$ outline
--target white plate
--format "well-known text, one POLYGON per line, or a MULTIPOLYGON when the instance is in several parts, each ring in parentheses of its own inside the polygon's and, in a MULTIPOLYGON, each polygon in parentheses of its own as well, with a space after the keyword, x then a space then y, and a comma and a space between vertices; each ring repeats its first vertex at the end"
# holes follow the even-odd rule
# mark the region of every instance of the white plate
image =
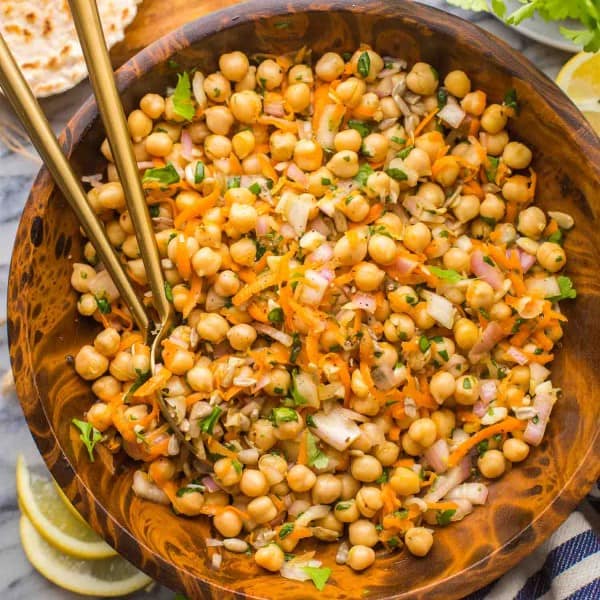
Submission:
MULTIPOLYGON (((570 20, 558 21, 545 21, 536 13, 533 17, 524 21, 517 26, 510 26, 520 33, 538 42, 567 52, 578 52, 583 49, 561 35, 560 30, 561 26, 571 29, 580 29, 582 24, 577 21, 570 20)), ((505 15, 509 15, 523 5, 516 0, 506 0, 507 11, 505 15)))

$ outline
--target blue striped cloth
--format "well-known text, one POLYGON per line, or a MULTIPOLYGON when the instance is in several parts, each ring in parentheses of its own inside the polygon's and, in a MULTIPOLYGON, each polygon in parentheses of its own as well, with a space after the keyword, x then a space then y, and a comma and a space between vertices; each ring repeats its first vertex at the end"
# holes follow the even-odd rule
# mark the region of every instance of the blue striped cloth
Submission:
POLYGON ((574 512, 568 518, 555 533, 525 560, 497 581, 468 596, 466 600, 600 600, 600 490, 597 484, 585 502, 574 512))

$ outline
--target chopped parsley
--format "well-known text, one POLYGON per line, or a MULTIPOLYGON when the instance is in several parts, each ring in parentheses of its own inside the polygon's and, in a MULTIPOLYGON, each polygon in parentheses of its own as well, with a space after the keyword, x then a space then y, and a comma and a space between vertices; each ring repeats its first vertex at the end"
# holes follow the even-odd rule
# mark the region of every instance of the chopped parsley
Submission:
POLYGON ((307 432, 307 443, 308 465, 313 466, 318 469, 326 468, 329 462, 327 455, 321 451, 317 444, 317 438, 309 432, 307 432))
POLYGON ((257 195, 259 194, 261 190, 260 185, 258 182, 255 182, 251 185, 250 185, 248 189, 254 194, 257 195))
POLYGON ((483 257, 483 261, 489 265, 493 267, 495 267, 496 266, 494 262, 489 256, 485 255, 483 257))
POLYGON ((419 339, 419 343, 418 343, 420 351, 425 354, 429 349, 431 345, 430 341, 429 340, 426 336, 422 335, 419 339))
POLYGON ((487 165, 485 168, 485 172, 488 182, 494 183, 495 181, 500 161, 501 160, 497 157, 487 155, 487 165))
POLYGON ((489 447, 489 440, 483 440, 483 441, 477 444, 476 448, 479 456, 483 455, 488 449, 489 447))
POLYGON ((223 411, 218 406, 213 408, 211 413, 206 417, 200 420, 200 427, 201 431, 208 434, 212 434, 214 427, 223 411))
POLYGON ((410 153, 415 147, 414 145, 410 145, 400 150, 396 155, 396 156, 402 159, 403 159, 407 158, 410 153))
POLYGON ((316 426, 316 424, 312 415, 311 416, 310 414, 305 417, 306 425, 309 427, 315 428, 316 426))
POLYGON ((240 187, 241 183, 241 177, 239 176, 231 176, 233 177, 228 177, 227 182, 227 189, 238 188, 240 187))
POLYGON ((443 526, 448 525, 451 521, 451 519, 457 511, 454 509, 449 509, 447 510, 439 511, 436 515, 436 520, 438 525, 443 526))
POLYGON ((292 380, 291 390, 291 394, 294 406, 299 406, 307 404, 306 398, 301 394, 297 388, 296 383, 295 377, 293 377, 292 380))
POLYGON ((203 162, 202 161, 198 161, 195 168, 194 173, 194 183, 197 184, 201 183, 204 180, 205 176, 205 166, 203 162))
POLYGON ((160 212, 160 208, 158 204, 154 204, 154 205, 149 206, 149 213, 151 217, 151 218, 155 218, 159 217, 160 212))
POLYGON ((408 179, 408 177, 406 173, 400 169, 396 168, 389 168, 384 172, 393 179, 397 181, 404 181, 408 179))
POLYGON ((364 78, 368 77, 371 65, 371 61, 368 52, 363 52, 358 59, 357 66, 357 70, 360 75, 364 78))
POLYGON ((332 182, 331 181, 329 178, 322 177, 321 180, 321 184, 325 186, 327 186, 331 185, 332 182))
POLYGON ((573 286, 573 282, 569 277, 565 276, 558 276, 557 279, 558 287, 559 285, 560 295, 550 298, 551 301, 556 302, 565 299, 572 299, 576 298, 577 294, 576 290, 573 286))
POLYGON ((465 377, 467 378, 463 379, 463 389, 472 389, 472 383, 470 378, 469 377, 465 377))
POLYGON ((267 249, 265 245, 261 244, 259 241, 255 240, 256 251, 255 260, 257 261, 261 259, 264 255, 267 249))
POLYGON ((99 311, 103 314, 108 314, 112 311, 110 303, 105 297, 99 298, 99 297, 95 297, 96 303, 99 311))
POLYGON ((371 133, 371 127, 365 122, 353 119, 348 120, 348 127, 355 130, 364 138, 371 133))
POLYGON ((401 138, 397 136, 391 136, 391 141, 399 145, 403 145, 406 143, 406 139, 405 138, 401 138))
POLYGON ((172 288, 171 284, 167 281, 165 281, 164 284, 165 297, 169 302, 173 302, 173 295, 172 288))
POLYGON ((93 453, 95 445, 101 440, 102 436, 101 432, 91 425, 90 423, 74 418, 71 423, 81 432, 79 437, 84 444, 88 452, 91 463, 94 462, 94 457, 93 453))
POLYGON ((127 392, 124 398, 124 402, 127 403, 134 392, 138 389, 149 379, 151 375, 151 371, 141 372, 140 370, 136 369, 137 376, 135 380, 127 392))
POLYGON ((281 539, 285 539, 294 529, 294 523, 286 523, 281 526, 281 527, 277 536, 281 539))
POLYGON ((504 100, 504 106, 514 109, 518 115, 519 109, 517 94, 515 89, 509 89, 505 95, 504 100))
POLYGON ((272 422, 277 426, 282 423, 291 422, 298 422, 298 413, 294 410, 290 408, 286 407, 278 407, 272 409, 271 418, 272 422))
POLYGON ((189 74, 185 72, 182 74, 178 74, 178 81, 172 98, 173 104, 173 111, 178 115, 189 121, 192 119, 195 113, 195 109, 192 100, 192 95, 189 74))
POLYGON ((342 511, 347 510, 353 505, 349 502, 340 502, 335 505, 335 511, 342 511))
POLYGON ((301 568, 311 579, 315 586, 319 591, 323 590, 332 572, 330 568, 326 567, 317 567, 305 566, 301 568))
POLYGON ((556 243, 557 244, 562 245, 563 239, 563 234, 562 230, 558 229, 558 230, 550 235, 547 239, 548 242, 556 243))
POLYGON ((164 167, 147 169, 143 176, 143 182, 157 182, 163 185, 169 185, 180 182, 179 174, 171 162, 170 162, 164 167))
POLYGON ((290 357, 290 363, 296 363, 298 357, 302 347, 301 341, 298 333, 293 333, 292 338, 293 339, 291 348, 290 357))
POLYGON ((282 323, 284 319, 284 314, 282 308, 276 307, 269 311, 267 317, 270 322, 276 324, 282 323))
POLYGON ((361 165, 357 174, 354 178, 355 181, 359 183, 361 187, 365 187, 367 183, 368 178, 374 171, 369 164, 365 163, 366 164, 361 165))
POLYGON ((450 283, 455 284, 462 280, 464 278, 456 270, 452 269, 444 269, 439 267, 433 266, 428 266, 429 270, 437 277, 441 279, 450 283))
POLYGON ((448 93, 445 89, 441 88, 440 88, 437 93, 437 101, 438 107, 440 110, 446 106, 448 98, 448 93))
POLYGON ((390 473, 390 469, 384 468, 381 476, 377 478, 375 482, 380 484, 389 482, 390 473))

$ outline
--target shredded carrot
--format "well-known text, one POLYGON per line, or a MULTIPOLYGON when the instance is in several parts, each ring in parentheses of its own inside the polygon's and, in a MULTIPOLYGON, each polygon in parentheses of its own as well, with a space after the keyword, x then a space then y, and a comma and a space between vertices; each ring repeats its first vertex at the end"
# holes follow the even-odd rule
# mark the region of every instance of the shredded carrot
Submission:
POLYGON ((256 321, 267 324, 269 323, 268 315, 267 306, 266 302, 261 302, 254 300, 248 304, 247 311, 250 316, 256 321))
POLYGON ((255 281, 243 288, 233 296, 232 301, 234 306, 239 306, 245 303, 251 298, 264 290, 277 284, 278 282, 278 278, 276 273, 272 271, 269 271, 258 276, 255 281))
POLYGON ((120 318, 124 325, 126 331, 131 331, 133 328, 133 322, 132 318, 129 314, 119 307, 113 305, 111 308, 111 313, 120 318))
POLYGON ((142 397, 150 395, 162 388, 171 376, 173 374, 168 369, 164 368, 160 370, 160 372, 154 375, 143 384, 133 393, 133 397, 142 397))
POLYGON ((279 181, 278 180, 278 176, 269 159, 266 154, 257 154, 258 161, 261 167, 261 174, 265 177, 275 182, 279 181))
POLYGON ((174 224, 177 229, 182 229, 183 224, 189 220, 195 218, 200 217, 205 214, 208 210, 214 206, 220 195, 220 187, 216 182, 213 188, 209 195, 201 198, 196 205, 180 212, 174 219, 174 224))
POLYGON ((218 454, 228 458, 237 459, 237 454, 222 444, 212 436, 209 436, 207 444, 209 451, 214 454, 218 454))
POLYGON ((401 430, 398 426, 393 426, 390 430, 388 434, 389 439, 392 441, 399 441, 401 430))
POLYGON ((383 504, 383 514, 393 513, 397 508, 401 506, 401 503, 397 496, 395 492, 389 483, 387 483, 382 485, 381 492, 381 497, 383 504))
POLYGON ((462 192, 464 194, 471 194, 477 196, 481 201, 485 196, 484 192, 481 186, 477 181, 473 179, 472 181, 467 182, 463 185, 462 192))
POLYGON ((290 121, 286 119, 263 114, 258 118, 257 123, 264 125, 272 125, 281 130, 287 132, 296 133, 298 130, 298 124, 294 121, 290 121))
POLYGON ((458 166, 459 162, 457 157, 452 155, 448 155, 442 157, 435 160, 431 168, 432 172, 432 176, 436 181, 442 171, 447 168, 453 168, 458 166))
POLYGON ((304 435, 301 436, 300 441, 297 460, 298 464, 306 465, 308 461, 308 438, 309 432, 307 428, 304 435))
POLYGON ((191 279, 191 286, 185 303, 183 307, 182 314, 186 319, 198 303, 202 292, 202 279, 194 273, 191 279))
POLYGON ((313 365, 318 365, 320 361, 319 344, 319 339, 320 335, 318 331, 311 330, 306 337, 305 344, 305 348, 307 357, 309 362, 313 365))
POLYGON ((448 465, 452 467, 458 464, 467 453, 479 443, 499 433, 506 433, 519 430, 524 429, 526 424, 524 421, 508 416, 505 420, 485 428, 479 431, 459 445, 450 455, 448 459, 448 465))
POLYGON ((558 231, 559 229, 557 222, 553 219, 551 219, 549 223, 545 229, 543 233, 544 237, 547 237, 558 231))
POLYGON ((476 136, 480 129, 480 120, 473 117, 472 116, 469 125, 468 135, 471 136, 476 136))
POLYGON ((325 107, 329 102, 330 85, 325 83, 320 85, 314 90, 313 97, 313 110, 312 123, 313 131, 316 131, 325 107))
POLYGON ((437 107, 434 109, 424 117, 415 129, 413 133, 413 138, 416 138, 432 120, 439 111, 437 107))
POLYGON ((123 333, 121 337, 121 341, 119 347, 119 351, 124 351, 129 349, 135 344, 144 342, 143 336, 138 332, 132 332, 128 331, 123 333))
POLYGON ((226 401, 230 400, 238 393, 243 389, 242 387, 233 385, 234 386, 229 387, 226 392, 224 392, 223 396, 226 401))
POLYGON ((451 501, 443 501, 439 502, 427 502, 428 509, 435 510, 454 510, 458 508, 457 504, 451 501))
POLYGON ((414 459, 406 458, 405 459, 401 459, 395 462, 394 465, 396 467, 401 467, 412 468, 415 463, 414 459))

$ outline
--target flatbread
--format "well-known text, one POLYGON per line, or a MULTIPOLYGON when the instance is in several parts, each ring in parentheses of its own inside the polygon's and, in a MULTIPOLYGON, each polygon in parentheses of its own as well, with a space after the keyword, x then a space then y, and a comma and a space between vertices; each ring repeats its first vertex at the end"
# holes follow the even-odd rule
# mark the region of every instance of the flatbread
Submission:
MULTIPOLYGON (((21 68, 35 95, 39 97, 44 97, 62 92, 74 86, 87 76, 86 64, 78 41, 67 0, 0 0, 0 26, 3 36, 21 68)), ((124 30, 136 16, 138 0, 97 0, 98 8, 109 48, 124 38, 124 30)))

